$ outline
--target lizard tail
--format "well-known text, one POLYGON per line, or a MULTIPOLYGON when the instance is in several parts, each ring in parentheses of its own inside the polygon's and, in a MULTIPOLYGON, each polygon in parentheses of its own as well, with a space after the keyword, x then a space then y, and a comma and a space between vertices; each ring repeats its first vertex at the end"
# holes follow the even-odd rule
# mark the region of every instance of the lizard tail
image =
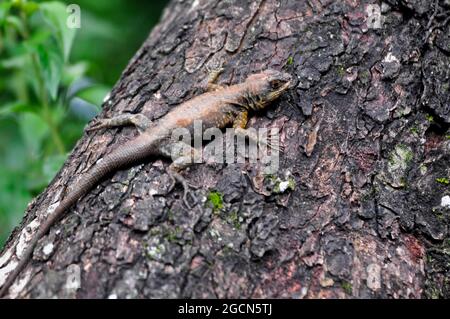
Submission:
POLYGON ((33 236, 26 249, 20 257, 18 264, 11 273, 9 273, 7 278, 0 290, 0 298, 4 297, 15 280, 27 264, 30 259, 39 240, 48 233, 50 229, 76 201, 87 193, 108 174, 122 167, 143 159, 152 153, 148 148, 148 139, 142 136, 125 144, 104 157, 101 161, 97 162, 89 171, 85 173, 52 213, 50 213, 46 220, 42 222, 37 231, 33 236))

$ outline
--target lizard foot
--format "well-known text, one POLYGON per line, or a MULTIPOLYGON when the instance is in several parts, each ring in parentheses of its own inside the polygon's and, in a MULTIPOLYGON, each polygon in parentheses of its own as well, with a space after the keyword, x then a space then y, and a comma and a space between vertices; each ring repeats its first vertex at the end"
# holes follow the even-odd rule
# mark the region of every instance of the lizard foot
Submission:
POLYGON ((258 146, 261 148, 266 146, 271 150, 275 151, 279 153, 284 153, 285 147, 280 142, 280 130, 274 131, 274 127, 268 131, 268 135, 264 138, 258 140, 258 146))
POLYGON ((208 73, 208 77, 210 82, 213 83, 215 83, 217 79, 220 75, 225 69, 221 66, 217 68, 213 68, 207 67, 206 69, 208 73))
POLYGON ((269 139, 269 140, 266 144, 268 148, 272 150, 280 153, 284 153, 285 149, 284 145, 281 145, 279 141, 280 140, 276 140, 272 141, 272 139, 269 139))
POLYGON ((223 87, 219 85, 217 83, 218 78, 220 75, 225 69, 222 67, 220 67, 215 69, 211 69, 207 67, 208 77, 207 87, 207 91, 214 91, 219 90, 223 87))
POLYGON ((279 128, 273 128, 269 130, 268 139, 268 144, 267 142, 268 147, 272 149, 281 153, 284 153, 285 149, 285 147, 281 142, 280 138, 281 134, 280 135, 281 129, 279 128))
POLYGON ((181 184, 183 188, 183 201, 186 207, 192 210, 192 206, 190 205, 188 197, 192 198, 190 199, 194 202, 194 206, 198 201, 196 197, 191 190, 192 189, 197 190, 199 187, 193 185, 187 182, 187 180, 180 174, 179 173, 172 170, 168 170, 167 172, 172 180, 171 184, 168 189, 168 192, 171 192, 174 188, 177 183, 181 184))
POLYGON ((272 128, 268 133, 268 135, 262 138, 252 132, 242 128, 238 127, 235 130, 236 134, 247 137, 251 140, 257 143, 258 147, 262 150, 265 146, 272 150, 280 153, 284 153, 284 147, 280 142, 279 135, 280 137, 279 131, 275 132, 274 132, 272 128))

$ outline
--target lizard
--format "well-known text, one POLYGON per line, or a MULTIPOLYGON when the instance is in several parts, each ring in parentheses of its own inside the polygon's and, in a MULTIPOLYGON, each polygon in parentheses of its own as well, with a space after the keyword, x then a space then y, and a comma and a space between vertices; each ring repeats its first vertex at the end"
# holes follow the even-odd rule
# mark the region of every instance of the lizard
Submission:
POLYGON ((213 127, 224 128, 230 125, 237 131, 245 132, 249 112, 259 111, 265 108, 290 88, 292 77, 287 73, 270 69, 249 75, 243 82, 228 86, 222 86, 216 83, 223 68, 211 71, 208 79, 206 92, 196 96, 176 106, 165 115, 155 121, 150 121, 144 114, 125 114, 115 117, 94 120, 90 127, 86 128, 87 132, 106 128, 133 125, 137 128, 140 134, 121 145, 98 161, 75 183, 58 205, 40 225, 20 257, 16 267, 9 273, 0 291, 0 298, 4 296, 20 273, 31 259, 37 243, 64 214, 73 205, 103 179, 110 174, 120 169, 142 161, 151 156, 156 156, 172 158, 172 162, 168 167, 167 171, 172 181, 169 187, 169 193, 178 181, 184 188, 183 200, 188 205, 187 198, 190 186, 180 172, 192 164, 191 157, 195 151, 190 145, 174 159, 172 150, 174 145, 170 138, 173 130, 181 127, 191 129, 195 120, 201 120, 203 124, 203 130, 213 127))

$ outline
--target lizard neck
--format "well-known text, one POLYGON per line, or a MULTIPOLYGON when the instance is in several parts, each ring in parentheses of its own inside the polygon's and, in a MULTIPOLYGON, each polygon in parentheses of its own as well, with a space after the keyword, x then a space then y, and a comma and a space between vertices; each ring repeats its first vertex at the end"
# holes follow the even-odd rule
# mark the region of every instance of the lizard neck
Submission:
POLYGON ((236 105, 238 105, 246 111, 257 111, 265 108, 266 104, 262 101, 260 97, 255 94, 255 90, 252 84, 247 81, 237 85, 236 84, 234 89, 236 96, 237 101, 236 105))
POLYGON ((257 99, 255 99, 253 94, 251 94, 251 89, 248 84, 244 82, 239 84, 233 85, 226 88, 223 92, 224 102, 234 105, 240 109, 245 111, 254 110, 258 110, 258 103, 257 99))

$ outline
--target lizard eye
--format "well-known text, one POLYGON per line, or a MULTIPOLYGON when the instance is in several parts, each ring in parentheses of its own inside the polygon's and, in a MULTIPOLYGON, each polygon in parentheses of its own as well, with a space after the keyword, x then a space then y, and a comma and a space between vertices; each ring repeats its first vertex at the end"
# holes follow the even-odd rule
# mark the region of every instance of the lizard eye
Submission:
POLYGON ((270 80, 270 85, 272 89, 277 89, 282 86, 282 81, 278 80, 272 80, 271 82, 270 80))

